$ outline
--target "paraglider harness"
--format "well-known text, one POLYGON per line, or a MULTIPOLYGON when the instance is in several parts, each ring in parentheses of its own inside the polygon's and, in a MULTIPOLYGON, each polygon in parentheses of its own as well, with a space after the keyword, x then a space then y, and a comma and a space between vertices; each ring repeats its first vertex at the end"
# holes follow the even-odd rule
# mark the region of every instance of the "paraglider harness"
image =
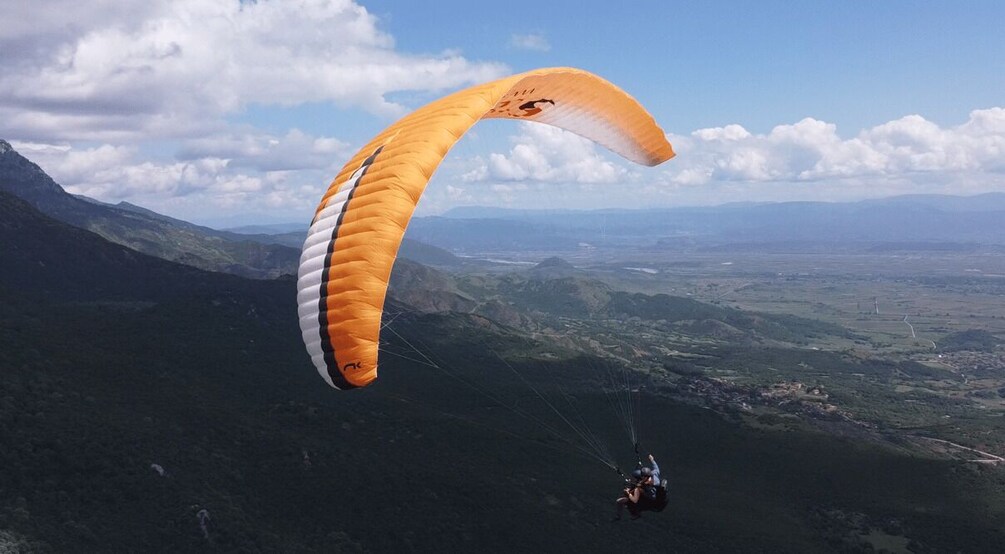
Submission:
MULTIPOLYGON (((639 496, 638 502, 628 502, 626 507, 631 515, 635 516, 644 511, 661 512, 668 506, 668 480, 664 478, 659 483, 654 485, 656 492, 655 497, 651 497, 647 494, 643 494, 639 496)), ((630 485, 634 482, 630 479, 626 479, 626 483, 630 485)), ((639 485, 636 481, 635 486, 639 485)))
MULTIPOLYGON (((645 511, 662 512, 668 505, 668 479, 661 479, 660 483, 655 485, 656 490, 656 494, 654 498, 650 498, 647 496, 640 496, 637 508, 640 511, 645 511)), ((630 504, 629 509, 632 509, 630 504)))
MULTIPOLYGON (((655 497, 651 497, 647 494, 643 494, 639 496, 638 503, 628 502, 627 509, 632 516, 637 516, 644 511, 661 512, 668 506, 668 479, 664 478, 659 482, 652 485, 656 491, 655 497)), ((619 468, 618 472, 624 479, 627 486, 639 486, 641 481, 627 477, 619 468)), ((641 459, 638 459, 637 467, 636 471, 640 471, 643 466, 641 459)), ((635 447, 636 456, 638 456, 639 445, 636 442, 635 447)))

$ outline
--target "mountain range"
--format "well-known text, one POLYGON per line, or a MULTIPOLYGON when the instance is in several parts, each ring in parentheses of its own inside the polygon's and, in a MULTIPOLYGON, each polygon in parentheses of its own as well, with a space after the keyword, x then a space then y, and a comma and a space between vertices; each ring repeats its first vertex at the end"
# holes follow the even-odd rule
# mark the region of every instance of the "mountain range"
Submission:
MULTIPOLYGON (((1005 193, 990 193, 969 197, 941 195, 911 195, 843 203, 816 202, 736 203, 705 207, 626 210, 518 210, 477 207, 456 207, 443 215, 413 218, 401 247, 400 256, 438 267, 456 267, 466 263, 454 253, 484 258, 500 253, 583 251, 583 245, 631 250, 692 251, 868 251, 971 251, 1005 248, 1005 193)), ((295 273, 305 232, 306 224, 286 224, 218 230, 171 218, 125 202, 111 205, 67 193, 36 165, 16 152, 7 142, 0 140, 0 188, 25 200, 44 213, 69 224, 96 232, 110 241, 156 256, 205 269, 261 278, 295 273)))
MULTIPOLYGON (((820 432, 838 421, 826 419, 813 428, 788 412, 758 415, 683 402, 676 395, 698 386, 720 395, 727 381, 679 376, 702 375, 707 366, 737 373, 753 365, 792 380, 811 365, 818 376, 847 374, 857 388, 876 372, 901 372, 908 366, 805 348, 806 337, 849 334, 840 326, 707 304, 676 296, 622 292, 557 257, 517 271, 455 273, 400 259, 396 264, 382 338, 381 378, 366 389, 340 393, 326 388, 305 353, 297 323, 295 279, 249 258, 208 271, 213 257, 200 245, 227 244, 231 239, 130 205, 109 206, 70 196, 22 157, 3 158, 0 210, 0 549, 29 552, 279 552, 522 551, 839 552, 866 548, 863 537, 904 550, 993 552, 1003 541, 996 470, 918 453, 905 446, 820 432), (632 467, 632 443, 601 380, 612 360, 596 356, 620 336, 647 351, 636 372, 618 373, 638 399, 640 442, 655 452, 671 485, 671 506, 638 522, 612 522, 613 501, 624 482, 613 470, 575 448, 573 431, 536 399, 551 398, 590 432, 587 440, 612 445, 620 467, 632 467), (700 351, 664 361, 668 337, 677 349, 696 344, 700 351), (676 377, 658 369, 672 359, 676 377), (125 237, 109 241, 108 227, 125 237)), ((416 256, 437 259, 441 267, 463 268, 470 262, 428 245, 410 243, 416 256)), ((865 402, 871 389, 855 388, 845 398, 865 402)), ((961 345, 988 337, 959 337, 961 345)), ((762 398, 753 388, 743 399, 762 398)))
POLYGON ((746 203, 704 207, 623 210, 611 209, 591 211, 553 210, 516 210, 472 207, 456 208, 440 216, 414 219, 409 228, 409 237, 452 250, 478 251, 525 250, 575 251, 585 245, 643 249, 655 247, 672 250, 736 249, 757 251, 765 249, 805 251, 807 245, 824 245, 823 249, 866 249, 901 245, 907 249, 942 243, 958 243, 1001 247, 1005 242, 1005 193, 990 193, 969 197, 938 195, 907 195, 882 199, 840 203, 818 202, 746 203))
POLYGON ((222 271, 252 277, 271 277, 295 272, 299 257, 298 249, 257 241, 248 236, 214 230, 165 216, 124 202, 112 205, 69 194, 46 174, 39 166, 19 154, 5 141, 0 140, 0 189, 21 198, 43 213, 63 222, 92 231, 109 240, 140 252, 213 271, 222 271))

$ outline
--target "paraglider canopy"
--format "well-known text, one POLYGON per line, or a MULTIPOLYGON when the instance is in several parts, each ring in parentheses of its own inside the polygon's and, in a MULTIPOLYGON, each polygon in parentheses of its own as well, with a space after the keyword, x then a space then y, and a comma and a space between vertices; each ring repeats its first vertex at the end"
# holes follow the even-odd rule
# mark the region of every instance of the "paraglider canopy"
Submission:
POLYGON ((480 119, 517 119, 552 125, 583 136, 636 163, 653 167, 675 155, 664 133, 651 116, 632 96, 594 74, 571 68, 547 68, 519 74, 459 91, 418 109, 381 132, 346 163, 321 199, 304 245, 298 275, 298 309, 304 342, 316 368, 328 384, 340 390, 364 386, 376 379, 379 333, 388 280, 401 240, 425 186, 447 152, 480 119))

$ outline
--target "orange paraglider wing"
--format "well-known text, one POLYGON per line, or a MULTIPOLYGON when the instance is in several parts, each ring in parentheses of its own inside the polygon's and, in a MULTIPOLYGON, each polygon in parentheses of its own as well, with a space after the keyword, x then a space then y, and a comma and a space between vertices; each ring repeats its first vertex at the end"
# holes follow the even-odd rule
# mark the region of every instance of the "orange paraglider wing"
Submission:
POLYGON ((388 127, 363 148, 341 169, 319 204, 304 245, 298 275, 298 314, 305 344, 319 373, 331 386, 341 389, 365 386, 376 378, 381 317, 389 277, 403 235, 426 184, 451 147, 479 120, 493 118, 526 120, 552 125, 583 136, 638 164, 654 166, 675 155, 663 132, 650 114, 633 98, 614 85, 590 73, 572 68, 552 68, 532 71, 462 90, 426 105, 388 127))

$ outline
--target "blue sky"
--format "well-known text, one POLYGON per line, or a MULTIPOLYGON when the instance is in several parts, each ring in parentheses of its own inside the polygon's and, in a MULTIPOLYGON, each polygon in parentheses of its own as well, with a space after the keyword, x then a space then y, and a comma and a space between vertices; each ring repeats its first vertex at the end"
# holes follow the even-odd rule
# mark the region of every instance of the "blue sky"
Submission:
POLYGON ((916 112, 941 125, 962 122, 975 107, 1000 105, 1005 98, 1005 5, 1001 2, 834 1, 632 2, 620 10, 611 2, 541 2, 528 9, 486 10, 480 3, 453 1, 429 3, 378 1, 366 5, 382 19, 402 49, 434 52, 458 47, 472 59, 503 60, 517 72, 543 66, 570 65, 593 71, 631 90, 670 129, 681 132, 739 122, 751 131, 766 132, 778 124, 813 117, 835 123, 850 133, 916 112), (521 50, 508 45, 513 34, 539 35, 551 46, 547 52, 521 50))
POLYGON ((572 66, 595 72, 632 93, 654 114, 680 155, 660 168, 643 170, 567 134, 525 125, 483 123, 461 142, 431 181, 418 213, 438 213, 458 205, 540 206, 554 201, 583 209, 616 203, 626 207, 714 204, 738 200, 847 200, 906 193, 972 194, 1005 189, 1005 2, 808 1, 804 2, 549 2, 517 6, 455 1, 434 2, 319 0, 258 1, 162 0, 140 3, 106 0, 92 2, 0 0, 8 21, 0 34, 0 134, 70 190, 112 202, 126 200, 177 217, 207 223, 300 220, 309 214, 332 176, 358 147, 399 116, 443 94, 490 79, 539 67, 572 66), (611 176, 609 184, 573 168, 584 156, 611 176), (547 165, 528 166, 528 151, 547 165))

